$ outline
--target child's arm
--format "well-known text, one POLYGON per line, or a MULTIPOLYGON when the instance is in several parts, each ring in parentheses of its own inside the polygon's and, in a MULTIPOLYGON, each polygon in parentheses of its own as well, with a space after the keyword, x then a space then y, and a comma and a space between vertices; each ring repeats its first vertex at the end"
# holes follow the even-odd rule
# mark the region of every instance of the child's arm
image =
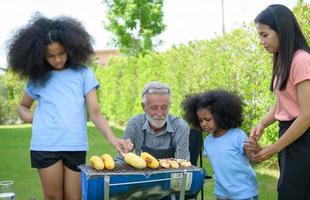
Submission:
POLYGON ((97 98, 96 90, 94 89, 93 89, 86 95, 86 99, 90 120, 94 123, 97 128, 102 134, 102 135, 106 137, 110 143, 114 146, 119 153, 127 152, 131 150, 133 147, 132 143, 131 143, 130 139, 125 140, 115 137, 105 118, 103 116, 100 111, 99 104, 97 98))
POLYGON ((253 137, 249 137, 249 139, 245 142, 244 147, 245 152, 247 156, 252 163, 258 163, 253 157, 253 155, 258 153, 261 149, 261 148, 258 143, 253 137))
POLYGON ((34 99, 29 96, 29 95, 25 93, 20 104, 20 105, 18 109, 18 113, 20 117, 24 122, 28 123, 32 123, 33 118, 33 114, 30 110, 31 107, 34 101, 34 99))

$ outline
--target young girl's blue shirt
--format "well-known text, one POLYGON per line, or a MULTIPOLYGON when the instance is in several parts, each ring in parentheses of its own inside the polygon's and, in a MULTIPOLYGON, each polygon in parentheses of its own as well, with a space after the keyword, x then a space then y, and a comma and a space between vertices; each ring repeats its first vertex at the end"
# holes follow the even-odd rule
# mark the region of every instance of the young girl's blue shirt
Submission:
POLYGON ((79 69, 73 69, 69 68, 59 71, 51 71, 51 77, 44 86, 40 86, 29 80, 26 87, 26 93, 38 102, 33 115, 32 134, 30 149, 40 151, 84 151, 88 150, 87 133, 87 119, 86 96, 93 88, 98 89, 99 85, 94 73, 89 68, 84 67, 79 69))
POLYGON ((219 137, 215 137, 211 134, 206 137, 204 143, 204 154, 207 155, 211 163, 215 176, 214 178, 215 182, 215 187, 214 191, 215 195, 220 197, 232 199, 232 200, 239 199, 245 199, 253 197, 258 195, 258 187, 255 172, 252 168, 246 155, 244 149, 244 143, 247 139, 246 134, 242 130, 237 128, 233 128, 228 130, 225 134, 219 137))

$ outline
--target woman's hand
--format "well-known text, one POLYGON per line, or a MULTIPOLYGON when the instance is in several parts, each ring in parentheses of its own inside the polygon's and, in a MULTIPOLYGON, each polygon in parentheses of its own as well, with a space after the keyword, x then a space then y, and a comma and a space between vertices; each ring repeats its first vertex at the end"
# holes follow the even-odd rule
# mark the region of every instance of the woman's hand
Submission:
POLYGON ((264 129, 276 121, 275 116, 276 108, 276 104, 272 106, 267 113, 255 127, 253 127, 250 133, 250 136, 254 138, 256 141, 260 141, 259 140, 263 134, 264 133, 264 129))
POLYGON ((252 157, 255 162, 261 162, 266 160, 270 158, 274 155, 278 153, 279 152, 275 146, 276 145, 272 144, 268 146, 267 146, 257 153, 254 153, 252 157))
POLYGON ((123 153, 127 153, 131 151, 132 150, 134 145, 132 143, 130 139, 120 139, 115 137, 111 142, 111 143, 120 154, 123 155, 123 153))
POLYGON ((259 140, 261 137, 263 133, 265 128, 262 123, 257 124, 255 127, 253 127, 250 133, 250 137, 252 137, 255 141, 259 141, 259 140))
POLYGON ((258 153, 261 149, 258 143, 253 137, 248 137, 250 138, 246 141, 245 141, 244 145, 244 149, 247 156, 251 162, 255 164, 259 162, 257 161, 253 158, 253 155, 258 153))

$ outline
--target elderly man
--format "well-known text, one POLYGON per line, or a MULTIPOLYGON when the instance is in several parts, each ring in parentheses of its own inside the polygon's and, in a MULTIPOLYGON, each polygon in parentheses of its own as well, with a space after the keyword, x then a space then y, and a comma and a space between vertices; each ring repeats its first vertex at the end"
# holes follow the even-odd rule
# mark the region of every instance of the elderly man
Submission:
POLYGON ((189 147, 189 135, 190 129, 186 122, 182 119, 169 114, 169 110, 171 103, 171 91, 168 85, 158 82, 150 82, 145 85, 142 94, 142 101, 141 103, 144 113, 133 117, 129 120, 123 137, 125 139, 129 138, 134 145, 135 152, 139 155, 143 151, 149 153, 158 159, 163 158, 168 158, 172 157, 190 160, 189 147))

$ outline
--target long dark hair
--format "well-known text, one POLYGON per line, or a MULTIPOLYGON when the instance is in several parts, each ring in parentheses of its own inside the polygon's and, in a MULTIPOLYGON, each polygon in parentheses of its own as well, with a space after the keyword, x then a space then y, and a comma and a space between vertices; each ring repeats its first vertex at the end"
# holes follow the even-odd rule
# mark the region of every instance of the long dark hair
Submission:
POLYGON ((282 5, 278 4, 274 4, 269 6, 264 10, 258 14, 258 15, 255 19, 255 23, 259 23, 267 25, 272 29, 277 32, 279 39, 279 47, 278 52, 273 54, 273 64, 272 77, 269 90, 273 91, 275 87, 280 89, 278 90, 285 90, 289 76, 294 53, 298 50, 304 50, 310 53, 310 50, 306 39, 302 32, 300 27, 294 15, 290 9, 282 5), (276 77, 277 79, 275 86, 273 85, 276 77))

